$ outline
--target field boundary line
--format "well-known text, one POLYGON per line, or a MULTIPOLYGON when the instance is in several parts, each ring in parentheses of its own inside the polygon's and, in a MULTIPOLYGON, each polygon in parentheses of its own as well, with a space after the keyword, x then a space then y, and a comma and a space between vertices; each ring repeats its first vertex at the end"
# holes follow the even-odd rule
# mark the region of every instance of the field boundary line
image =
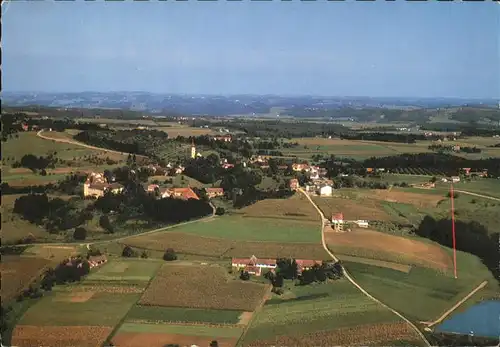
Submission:
MULTIPOLYGON (((351 276, 347 271, 343 265, 341 265, 345 276, 351 283, 370 299, 381 305, 389 310, 402 319, 412 327, 426 344, 428 347, 432 346, 423 334, 417 327, 416 325, 412 323, 409 319, 405 317, 401 314, 387 305, 383 303, 370 294, 357 283, 351 276)), ((324 221, 327 220, 322 212, 319 208, 305 191, 301 188, 297 189, 308 198, 309 201, 315 208, 321 217, 321 227, 322 243, 323 247, 328 254, 337 262, 340 260, 331 252, 327 246, 323 229, 324 229, 324 221)))
POLYGON ((467 295, 459 301, 442 315, 442 316, 432 322, 427 322, 429 328, 441 322, 449 315, 461 305, 477 292, 483 288, 487 285, 488 281, 485 280, 474 289, 467 295))
POLYGON ((258 306, 257 306, 253 312, 251 317, 248 323, 245 327, 242 333, 238 339, 235 345, 236 346, 241 346, 241 344, 252 324, 258 314, 262 309, 264 305, 267 300, 268 296, 271 292, 272 288, 272 285, 268 285, 267 289, 261 301, 258 306))

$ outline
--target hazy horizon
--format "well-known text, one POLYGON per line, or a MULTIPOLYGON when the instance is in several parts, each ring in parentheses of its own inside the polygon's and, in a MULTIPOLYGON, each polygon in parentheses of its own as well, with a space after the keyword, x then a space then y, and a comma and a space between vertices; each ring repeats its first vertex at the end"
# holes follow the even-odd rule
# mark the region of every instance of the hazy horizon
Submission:
POLYGON ((415 98, 496 99, 500 98, 500 34, 500 7, 493 2, 368 2, 222 2, 60 2, 11 2, 2 7, 3 37, 3 91, 23 93, 79 93, 86 92, 109 93, 129 92, 160 94, 227 96, 235 95, 282 96, 415 98))

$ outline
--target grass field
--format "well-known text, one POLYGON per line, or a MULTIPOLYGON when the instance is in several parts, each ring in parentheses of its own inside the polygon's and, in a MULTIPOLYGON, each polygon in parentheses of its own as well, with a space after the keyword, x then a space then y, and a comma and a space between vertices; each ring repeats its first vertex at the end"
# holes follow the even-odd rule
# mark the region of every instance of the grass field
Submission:
POLYGON ((86 283, 97 283, 101 282, 110 283, 130 283, 132 284, 150 281, 162 264, 161 261, 153 259, 130 259, 122 258, 120 259, 113 259, 104 265, 95 272, 91 272, 86 279, 86 283))
MULTIPOLYGON (((135 247, 142 248, 164 252, 166 248, 172 247, 176 252, 195 256, 220 258, 221 257, 249 257, 253 255, 263 258, 294 257, 301 259, 330 259, 329 255, 325 252, 319 241, 316 243, 294 243, 272 242, 254 242, 233 240, 211 237, 205 237, 194 234, 181 233, 168 231, 141 236, 130 237, 120 242, 124 245, 129 245, 135 247)), ((316 231, 319 236, 318 225, 316 231)))
POLYGON ((240 321, 240 317, 243 312, 234 310, 221 310, 199 309, 171 307, 147 306, 135 305, 128 313, 126 319, 127 322, 144 321, 155 323, 161 322, 166 323, 172 322, 177 323, 195 323, 218 324, 236 324, 240 321))
MULTIPOLYGON (((331 283, 303 286, 293 286, 287 280, 284 287, 288 289, 283 298, 276 296, 267 302, 263 308, 256 316, 244 340, 245 345, 258 345, 261 340, 268 340, 283 335, 300 338, 307 334, 322 331, 326 331, 365 324, 370 324, 386 322, 397 322, 399 318, 361 293, 344 278, 331 283)), ((364 341, 355 341, 359 343, 364 343, 364 341)))
POLYGON ((91 324, 108 327, 113 327, 118 324, 132 306, 139 299, 140 294, 135 293, 127 294, 123 294, 99 292, 83 292, 80 294, 54 291, 46 293, 45 296, 38 301, 24 314, 19 323, 21 325, 44 326, 49 322, 54 326, 83 326, 91 324))
POLYGON ((203 221, 199 223, 193 223, 169 229, 173 232, 190 234, 202 236, 219 238, 237 241, 260 241, 283 242, 292 242, 313 243, 320 242, 320 235, 317 222, 308 221, 304 222, 299 222, 294 220, 263 218, 248 218, 237 216, 223 216, 210 220, 203 221))
POLYGON ((477 257, 459 251, 456 258, 459 265, 458 279, 454 279, 451 273, 445 275, 441 272, 437 272, 431 269, 419 267, 415 267, 407 274, 397 271, 372 265, 356 263, 347 261, 344 264, 346 268, 359 284, 378 299, 414 321, 433 321, 471 291, 484 280, 489 280, 498 292, 498 285, 492 275, 477 257))
POLYGON ((124 347, 147 346, 154 347, 163 347, 169 344, 189 345, 208 346, 212 340, 217 340, 219 346, 224 347, 234 347, 244 328, 236 327, 220 327, 192 325, 179 325, 135 323, 124 323, 119 329, 112 339, 113 343, 117 346, 124 347))
POLYGON ((500 179, 477 179, 479 180, 474 180, 470 182, 461 182, 454 184, 454 188, 458 190, 462 190, 478 194, 500 198, 500 179))
POLYGON ((244 311, 253 311, 262 299, 267 287, 259 284, 230 279, 224 268, 217 266, 186 266, 171 264, 164 264, 139 301, 140 305, 198 308, 235 310, 244 311), (172 292, 165 296, 165 287, 172 288, 172 292))

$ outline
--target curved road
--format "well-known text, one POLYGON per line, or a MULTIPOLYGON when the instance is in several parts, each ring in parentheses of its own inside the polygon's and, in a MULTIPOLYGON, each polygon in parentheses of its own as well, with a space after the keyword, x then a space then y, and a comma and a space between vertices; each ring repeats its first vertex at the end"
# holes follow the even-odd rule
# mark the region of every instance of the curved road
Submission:
MULTIPOLYGON (((343 266, 344 276, 357 288, 370 299, 376 302, 389 310, 406 322, 410 325, 426 344, 428 347, 432 346, 431 345, 420 330, 411 321, 395 310, 391 308, 374 297, 370 294, 357 283, 351 276, 343 266)), ((312 200, 308 194, 301 188, 298 188, 299 191, 306 196, 306 197, 315 208, 321 217, 321 227, 322 243, 323 247, 328 254, 337 262, 340 260, 328 249, 325 240, 325 236, 323 231, 324 227, 324 223, 326 219, 323 213, 319 208, 312 200)))

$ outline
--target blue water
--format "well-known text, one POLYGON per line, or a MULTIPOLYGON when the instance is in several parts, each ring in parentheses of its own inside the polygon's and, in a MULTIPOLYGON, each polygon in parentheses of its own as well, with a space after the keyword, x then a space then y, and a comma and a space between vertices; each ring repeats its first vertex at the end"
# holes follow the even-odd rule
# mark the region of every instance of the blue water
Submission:
POLYGON ((492 300, 482 302, 466 310, 465 312, 456 314, 452 316, 436 327, 435 331, 438 332, 454 333, 467 335, 472 332, 474 336, 489 337, 496 338, 500 336, 500 300, 492 300))

